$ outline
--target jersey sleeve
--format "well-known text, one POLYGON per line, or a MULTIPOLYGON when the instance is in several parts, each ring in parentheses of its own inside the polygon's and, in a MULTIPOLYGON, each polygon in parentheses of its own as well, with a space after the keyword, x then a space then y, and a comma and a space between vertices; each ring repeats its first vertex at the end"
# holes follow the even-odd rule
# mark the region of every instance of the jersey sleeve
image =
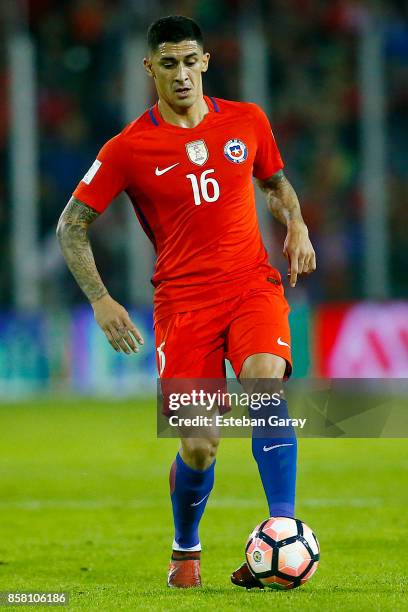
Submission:
POLYGON ((100 150, 94 162, 77 186, 72 195, 98 212, 102 213, 109 205, 127 186, 128 182, 126 166, 127 157, 124 143, 119 134, 107 142, 100 150))
POLYGON ((275 140, 268 118, 262 109, 255 104, 251 104, 254 116, 254 125, 256 133, 257 143, 257 147, 253 169, 253 175, 260 180, 265 180, 283 168, 284 164, 275 140))

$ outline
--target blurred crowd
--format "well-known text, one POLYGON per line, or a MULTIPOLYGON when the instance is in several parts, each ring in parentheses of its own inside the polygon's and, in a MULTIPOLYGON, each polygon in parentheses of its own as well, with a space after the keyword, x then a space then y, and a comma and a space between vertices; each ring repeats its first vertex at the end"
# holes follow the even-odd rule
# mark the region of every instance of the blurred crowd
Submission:
MULTIPOLYGON (((268 50, 270 108, 266 108, 287 166, 287 174, 300 196, 305 216, 318 254, 319 274, 303 285, 312 302, 362 298, 362 210, 359 119, 360 103, 357 64, 358 37, 365 6, 358 0, 210 0, 148 2, 144 0, 30 0, 28 4, 28 26, 37 49, 38 89, 38 112, 40 128, 40 193, 41 237, 45 295, 69 304, 81 300, 80 294, 61 262, 55 240, 55 226, 60 213, 77 183, 89 167, 101 145, 124 126, 122 98, 123 88, 120 51, 125 36, 136 29, 143 32, 152 20, 166 14, 182 14, 195 17, 203 28, 207 48, 212 52, 212 63, 204 81, 207 94, 240 100, 240 48, 237 33, 247 13, 257 7, 263 24, 268 50)), ((385 34, 387 146, 387 191, 391 237, 390 250, 391 298, 406 297, 408 258, 406 230, 408 226, 407 159, 408 88, 408 39, 407 8, 404 2, 389 1, 379 4, 385 34)), ((124 303, 128 301, 124 252, 123 225, 127 216, 123 206, 111 207, 93 235, 94 250, 102 275, 113 295, 124 303)), ((0 99, 0 253, 3 263, 0 270, 0 298, 2 307, 11 301, 8 188, 7 179, 7 109, 4 99, 0 99)), ((4 92, 8 81, 4 67, 0 73, 0 86, 4 92)), ((276 240, 283 241, 283 229, 274 229, 276 240)), ((283 270, 284 263, 279 255, 274 263, 283 270)))

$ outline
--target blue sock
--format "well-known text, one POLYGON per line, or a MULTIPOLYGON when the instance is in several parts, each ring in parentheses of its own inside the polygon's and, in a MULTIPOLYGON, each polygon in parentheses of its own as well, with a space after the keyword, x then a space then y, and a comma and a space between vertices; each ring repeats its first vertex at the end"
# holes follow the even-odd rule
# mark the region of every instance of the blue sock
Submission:
MULTIPOLYGON (((253 427, 252 438, 252 452, 257 464, 266 496, 269 509, 269 516, 281 516, 294 517, 295 505, 297 452, 297 439, 292 426, 283 428, 279 427, 279 438, 276 433, 277 428, 267 424, 263 427, 253 427)), ((266 418, 271 415, 275 415, 281 418, 288 418, 288 412, 286 400, 281 399, 279 408, 272 405, 258 411, 250 409, 251 417, 258 418, 262 416, 266 418)))
POLYGON ((175 539, 173 545, 173 549, 177 550, 190 549, 195 547, 197 551, 201 549, 198 531, 199 524, 201 519, 214 483, 214 472, 215 460, 207 470, 197 470, 193 469, 186 464, 178 453, 170 471, 170 488, 175 530, 175 539))

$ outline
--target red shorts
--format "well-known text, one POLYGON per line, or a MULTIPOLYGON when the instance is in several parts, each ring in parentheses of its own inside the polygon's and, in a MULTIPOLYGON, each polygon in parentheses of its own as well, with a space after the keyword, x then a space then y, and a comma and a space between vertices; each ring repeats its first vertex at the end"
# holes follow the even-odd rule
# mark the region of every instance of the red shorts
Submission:
POLYGON ((206 308, 172 314, 157 321, 155 325, 157 367, 160 378, 211 379, 225 379, 225 359, 229 360, 238 378, 244 362, 248 356, 259 353, 269 353, 277 355, 286 360, 285 378, 290 376, 292 369, 288 315, 290 310, 280 280, 261 278, 258 287, 253 287, 226 301, 206 308))

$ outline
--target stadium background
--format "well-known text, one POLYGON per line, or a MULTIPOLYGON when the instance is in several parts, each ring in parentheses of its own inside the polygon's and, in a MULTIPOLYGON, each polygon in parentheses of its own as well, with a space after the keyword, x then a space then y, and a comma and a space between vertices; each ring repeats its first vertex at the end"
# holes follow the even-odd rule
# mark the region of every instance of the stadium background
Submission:
MULTIPOLYGON (((197 18, 205 33, 206 46, 213 54, 204 83, 208 95, 260 102, 270 117, 291 181, 297 190, 317 253, 318 271, 285 292, 291 305, 295 376, 360 377, 408 377, 407 120, 408 27, 406 4, 398 1, 370 2, 355 0, 216 0, 178 1, 38 0, 1 2, 0 90, 0 402, 0 587, 66 588, 74 593, 77 606, 84 609, 119 607, 118 592, 126 609, 136 609, 135 595, 143 609, 171 609, 167 599, 162 603, 162 585, 171 532, 166 474, 174 453, 174 440, 155 440, 155 408, 151 396, 156 376, 150 306, 153 253, 124 197, 118 199, 92 229, 92 242, 100 271, 113 297, 128 307, 147 341, 140 356, 115 355, 94 322, 90 309, 67 270, 55 239, 56 222, 72 191, 91 164, 101 145, 155 100, 154 92, 142 69, 146 25, 159 16, 178 12, 197 18), (149 564, 140 563, 149 545, 149 564)), ((299 607, 310 609, 404 609, 399 596, 407 551, 398 545, 405 536, 407 459, 403 441, 302 441, 298 496, 300 515, 316 529, 326 556, 312 589, 296 597, 299 607), (348 533, 339 544, 338 533, 348 533)), ((220 591, 206 591, 207 601, 174 598, 179 611, 192 605, 228 608, 221 596, 226 588, 232 609, 248 609, 245 594, 231 595, 225 580, 241 554, 245 536, 265 511, 247 440, 224 440, 218 467, 217 484, 202 526, 211 561, 203 570, 220 591), (213 526, 221 529, 230 543, 227 553, 213 526), (246 489, 238 489, 236 465, 246 489)), ((259 218, 272 262, 285 274, 287 265, 281 253, 285 230, 269 218, 260 199, 259 218)), ((293 609, 281 598, 280 609, 293 609)))
MULTIPOLYGON (((286 292, 292 308, 295 376, 406 376, 408 371, 407 248, 407 89, 408 51, 406 11, 402 2, 377 3, 376 16, 364 2, 300 0, 288 2, 114 2, 106 0, 68 1, 39 0, 2 4, 2 90, 0 146, 0 244, 2 265, 0 271, 0 386, 4 397, 27 392, 133 393, 152 384, 155 372, 150 312, 153 252, 123 197, 97 222, 92 235, 97 264, 112 295, 134 311, 134 317, 148 338, 143 355, 129 359, 112 354, 64 263, 55 240, 55 226, 61 210, 103 143, 154 101, 154 92, 141 67, 146 26, 158 15, 181 12, 197 18, 205 31, 207 48, 212 51, 211 68, 205 78, 205 91, 214 96, 257 101, 267 109, 287 167, 287 174, 300 195, 303 209, 317 253, 319 271, 286 292), (24 119, 35 106, 31 122, 24 119)), ((260 201, 260 223, 273 264, 286 272, 281 253, 285 230, 270 219, 260 201)))

